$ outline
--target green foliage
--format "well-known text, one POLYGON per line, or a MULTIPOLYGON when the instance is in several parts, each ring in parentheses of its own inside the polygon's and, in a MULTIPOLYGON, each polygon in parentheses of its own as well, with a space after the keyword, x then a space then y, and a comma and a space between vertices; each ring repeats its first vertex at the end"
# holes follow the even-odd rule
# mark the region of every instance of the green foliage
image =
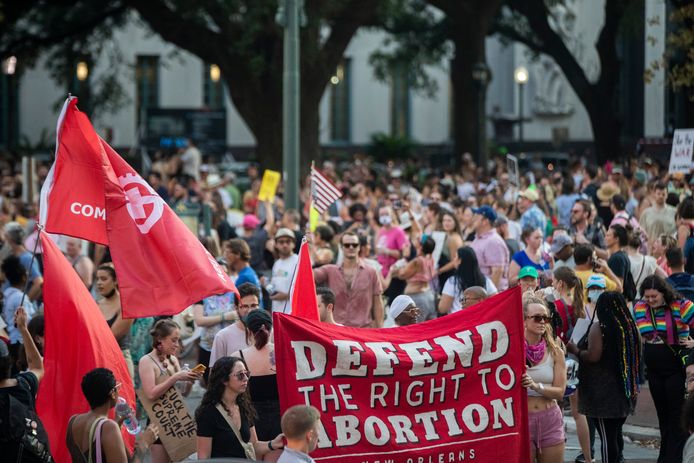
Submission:
POLYGON ((689 4, 676 8, 669 18, 673 24, 672 32, 667 37, 665 57, 663 61, 651 63, 651 72, 666 66, 666 62, 671 64, 668 70, 668 80, 675 90, 683 90, 688 92, 690 100, 694 100, 694 65, 694 4, 689 4))
POLYGON ((412 155, 416 146, 409 138, 400 136, 393 136, 378 132, 372 135, 370 144, 367 149, 368 154, 374 158, 377 162, 385 162, 389 160, 409 159, 412 155))
POLYGON ((383 47, 372 54, 368 62, 373 66, 375 78, 387 83, 395 70, 407 68, 410 87, 415 91, 419 91, 432 98, 438 90, 438 85, 429 75, 427 68, 441 67, 452 54, 453 50, 448 38, 448 31, 450 24, 446 16, 430 7, 426 0, 392 0, 385 11, 383 28, 388 34, 383 42, 383 47))

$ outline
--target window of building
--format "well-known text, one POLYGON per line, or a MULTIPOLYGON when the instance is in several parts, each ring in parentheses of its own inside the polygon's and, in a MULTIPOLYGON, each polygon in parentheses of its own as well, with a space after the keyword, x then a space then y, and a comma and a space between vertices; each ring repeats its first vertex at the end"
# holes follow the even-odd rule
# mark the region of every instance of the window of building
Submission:
POLYGON ((410 88, 408 74, 406 65, 398 65, 393 68, 391 78, 391 136, 410 137, 410 88))
POLYGON ((155 108, 159 106, 159 56, 152 56, 138 55, 136 61, 135 79, 136 81, 136 105, 138 122, 142 112, 148 108, 155 108))
POLYGON ((224 109, 224 87, 219 66, 215 64, 206 64, 204 67, 204 74, 203 78, 204 86, 203 92, 204 96, 204 106, 211 109, 224 109))
POLYGON ((335 73, 331 78, 330 112, 331 118, 331 141, 336 142, 349 142, 351 138, 350 130, 351 128, 350 120, 351 114, 350 97, 351 75, 351 59, 344 59, 338 66, 335 73))

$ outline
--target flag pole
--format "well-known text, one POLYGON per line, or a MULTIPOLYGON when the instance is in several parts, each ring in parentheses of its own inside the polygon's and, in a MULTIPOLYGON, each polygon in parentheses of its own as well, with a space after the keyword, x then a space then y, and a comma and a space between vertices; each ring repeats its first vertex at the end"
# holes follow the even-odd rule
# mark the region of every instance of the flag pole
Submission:
POLYGON ((36 226, 37 232, 36 241, 34 245, 34 248, 32 252, 32 256, 27 274, 27 279, 20 303, 20 306, 23 306, 25 298, 27 295, 29 288, 31 271, 33 264, 35 260, 38 244, 40 240, 40 234, 44 228, 42 224, 37 223, 36 226))
MULTIPOLYGON (((294 286, 296 273, 299 265, 301 250, 299 253, 299 258, 298 258, 293 271, 292 277, 290 281, 290 286, 288 290, 288 296, 284 304, 282 311, 283 314, 287 314, 286 313, 287 304, 290 299, 292 295, 292 290, 294 286)), ((305 234, 302 240, 302 244, 300 247, 307 242, 305 234)))

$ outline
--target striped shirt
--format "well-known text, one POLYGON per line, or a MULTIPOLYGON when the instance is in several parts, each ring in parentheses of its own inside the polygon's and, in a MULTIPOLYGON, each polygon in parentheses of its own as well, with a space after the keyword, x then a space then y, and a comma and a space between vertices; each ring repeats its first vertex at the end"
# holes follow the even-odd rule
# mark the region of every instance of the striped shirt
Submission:
MULTIPOLYGON (((694 328, 694 305, 691 301, 684 299, 673 301, 670 307, 674 321, 675 321, 677 337, 681 340, 687 338, 690 333, 690 327, 694 328)), ((644 301, 638 301, 634 307, 634 315, 637 326, 641 335, 647 339, 654 339, 654 324, 651 319, 649 306, 644 301)), ((667 327, 666 316, 669 317, 669 312, 663 307, 653 309, 653 313, 655 317, 655 323, 657 327, 657 333, 663 340, 667 340, 667 327)))

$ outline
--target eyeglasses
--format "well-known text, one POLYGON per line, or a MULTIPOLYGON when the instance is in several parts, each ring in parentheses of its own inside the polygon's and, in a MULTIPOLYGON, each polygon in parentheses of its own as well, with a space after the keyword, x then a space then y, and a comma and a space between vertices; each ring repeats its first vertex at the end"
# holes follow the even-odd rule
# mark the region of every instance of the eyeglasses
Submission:
POLYGON ((483 299, 479 297, 462 297, 460 300, 461 303, 464 304, 467 302, 472 302, 474 303, 479 302, 483 299))
POLYGON ((539 323, 548 323, 551 321, 551 317, 544 315, 535 315, 531 316, 526 316, 525 319, 532 319, 534 322, 539 323))
POLYGON ((345 248, 357 248, 360 246, 359 243, 342 243, 342 246, 345 248))
POLYGON ((257 309, 260 307, 258 303, 254 304, 249 304, 247 305, 243 304, 239 306, 239 308, 244 309, 257 309))
POLYGON ((280 245, 289 244, 293 244, 293 241, 289 239, 284 239, 286 240, 276 240, 276 244, 280 245))
POLYGON ((118 392, 122 385, 123 384, 119 382, 118 381, 114 387, 111 392, 118 392))
POLYGON ((251 375, 250 371, 244 371, 234 374, 230 375, 236 377, 239 381, 243 381, 245 379, 250 379, 251 375))

